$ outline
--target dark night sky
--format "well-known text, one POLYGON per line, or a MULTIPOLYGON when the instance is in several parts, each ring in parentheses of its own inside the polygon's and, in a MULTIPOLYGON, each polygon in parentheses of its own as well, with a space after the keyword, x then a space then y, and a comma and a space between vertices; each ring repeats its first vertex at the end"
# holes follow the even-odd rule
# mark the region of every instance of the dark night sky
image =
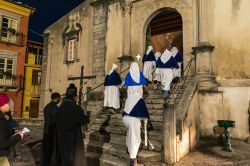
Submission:
POLYGON ((42 42, 43 38, 38 34, 42 34, 44 29, 45 29, 54 22, 70 11, 84 1, 85 0, 14 0, 17 1, 21 2, 24 4, 28 5, 28 6, 36 8, 36 13, 32 16, 30 18, 29 28, 28 39, 33 41, 42 42))

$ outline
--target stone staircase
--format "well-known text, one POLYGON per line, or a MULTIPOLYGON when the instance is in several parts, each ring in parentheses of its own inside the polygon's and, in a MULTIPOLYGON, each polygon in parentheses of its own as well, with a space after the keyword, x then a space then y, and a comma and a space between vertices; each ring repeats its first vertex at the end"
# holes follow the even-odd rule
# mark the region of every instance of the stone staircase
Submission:
MULTIPOLYGON (((122 115, 121 115, 123 108, 115 114, 111 114, 106 111, 100 110, 98 114, 93 117, 91 117, 91 121, 88 126, 84 134, 84 144, 86 152, 86 156, 88 160, 88 165, 95 166, 101 165, 110 166, 125 166, 129 165, 129 154, 127 154, 125 145, 126 141, 126 133, 127 131, 122 121, 122 115)), ((144 145, 144 137, 142 139, 142 143, 138 155, 138 161, 146 165, 165 165, 163 162, 163 113, 165 100, 162 99, 162 95, 161 86, 154 84, 150 84, 144 92, 144 98, 148 109, 150 114, 150 120, 154 129, 148 132, 148 136, 155 148, 154 150, 149 150, 149 148, 144 145)), ((178 83, 172 83, 172 90, 170 95, 166 102, 170 104, 178 104, 182 96, 188 80, 185 83, 182 81, 178 83)), ((125 99, 125 98, 121 99, 124 106, 125 99)), ((142 132, 141 134, 142 138, 145 135, 142 132)))

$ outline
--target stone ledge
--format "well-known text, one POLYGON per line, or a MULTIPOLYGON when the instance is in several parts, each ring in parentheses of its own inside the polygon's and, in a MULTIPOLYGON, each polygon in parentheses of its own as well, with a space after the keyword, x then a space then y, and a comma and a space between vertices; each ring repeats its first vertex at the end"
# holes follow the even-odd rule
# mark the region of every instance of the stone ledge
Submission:
POLYGON ((219 84, 219 88, 222 87, 250 87, 250 79, 229 79, 225 80, 217 80, 218 84, 219 84))

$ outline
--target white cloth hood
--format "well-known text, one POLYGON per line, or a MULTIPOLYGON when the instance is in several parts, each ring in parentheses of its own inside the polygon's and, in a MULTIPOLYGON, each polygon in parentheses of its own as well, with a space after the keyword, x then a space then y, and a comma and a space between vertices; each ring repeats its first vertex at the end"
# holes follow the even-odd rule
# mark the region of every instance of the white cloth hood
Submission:
POLYGON ((118 68, 119 67, 115 64, 112 64, 112 67, 110 71, 109 72, 110 75, 114 70, 118 68))
POLYGON ((168 49, 166 49, 161 56, 162 57, 160 57, 162 62, 165 63, 171 58, 172 54, 168 49))
POLYGON ((135 81, 137 83, 141 82, 140 81, 140 72, 138 64, 135 62, 133 62, 130 67, 130 74, 134 82, 135 81))
POLYGON ((174 57, 176 56, 178 52, 178 48, 177 47, 173 47, 171 50, 173 58, 174 57))
POLYGON ((152 46, 148 46, 148 48, 146 52, 147 56, 153 49, 153 47, 152 46))

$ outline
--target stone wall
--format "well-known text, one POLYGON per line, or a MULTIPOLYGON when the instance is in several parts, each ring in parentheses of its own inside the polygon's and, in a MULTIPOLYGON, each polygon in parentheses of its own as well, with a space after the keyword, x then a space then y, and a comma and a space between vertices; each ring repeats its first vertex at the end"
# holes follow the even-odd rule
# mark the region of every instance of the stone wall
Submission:
POLYGON ((249 33, 250 25, 250 18, 246 16, 249 14, 250 1, 240 0, 213 0, 209 2, 208 10, 209 8, 208 23, 208 36, 211 44, 215 46, 215 49, 212 55, 212 59, 213 65, 212 67, 213 71, 217 77, 217 79, 250 79, 250 67, 248 63, 250 60, 249 51, 250 53, 250 31, 249 33))
POLYGON ((213 129, 212 131, 213 126, 217 125, 217 120, 223 119, 236 121, 235 128, 229 130, 231 131, 232 137, 237 139, 246 140, 250 135, 249 131, 248 118, 248 111, 250 95, 250 89, 249 87, 250 81, 244 80, 228 80, 219 82, 221 86, 219 88, 219 92, 215 93, 207 93, 209 92, 199 94, 200 110, 201 136, 209 136, 213 135, 213 129))

